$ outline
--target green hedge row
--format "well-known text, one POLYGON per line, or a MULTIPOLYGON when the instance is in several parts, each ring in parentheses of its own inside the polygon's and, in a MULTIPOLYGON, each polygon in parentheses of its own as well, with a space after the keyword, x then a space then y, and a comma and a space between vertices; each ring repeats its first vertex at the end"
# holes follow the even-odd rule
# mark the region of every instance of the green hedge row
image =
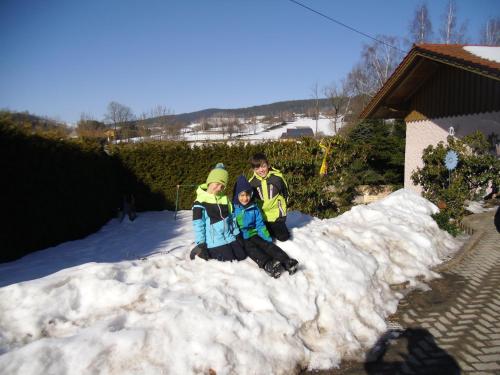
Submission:
POLYGON ((219 162, 223 162, 229 172, 228 195, 232 195, 232 187, 238 175, 245 174, 248 178, 252 173, 248 161, 251 156, 258 152, 264 152, 272 165, 283 172, 289 185, 290 195, 289 208, 320 217, 332 217, 350 209, 357 185, 392 185, 397 188, 402 186, 404 169, 405 124, 401 122, 368 121, 361 123, 347 136, 342 137, 338 136, 326 138, 320 141, 308 137, 298 142, 271 142, 255 145, 251 145, 242 143, 230 146, 226 144, 213 144, 194 147, 185 142, 163 142, 115 145, 110 147, 110 152, 135 179, 127 184, 127 189, 135 195, 138 210, 148 210, 175 209, 177 188, 179 184, 179 209, 189 209, 195 197, 195 186, 204 182, 210 170, 219 162), (319 171, 324 155, 324 150, 321 145, 331 147, 328 159, 329 171, 326 176, 320 176, 319 171))
POLYGON ((184 142, 161 142, 113 145, 108 145, 105 152, 102 146, 94 142, 53 140, 20 132, 8 120, 0 118, 0 165, 5 181, 1 186, 0 195, 6 212, 0 239, 1 245, 0 262, 14 259, 33 251, 85 236, 94 232, 116 214, 125 194, 134 194, 137 211, 174 209, 176 205, 177 188, 179 184, 179 209, 190 209, 195 197, 196 186, 205 181, 210 170, 219 162, 223 162, 229 172, 228 195, 232 197, 232 187, 239 174, 252 175, 248 160, 255 153, 264 151, 272 165, 283 172, 288 183, 290 192, 289 208, 320 217, 332 217, 350 209, 356 186, 363 184, 401 184, 403 177, 404 129, 401 125, 367 124, 358 127, 351 136, 326 138, 322 142, 322 146, 330 146, 328 174, 320 177, 319 170, 325 153, 318 140, 304 139, 299 142, 273 142, 256 145, 240 144, 233 145, 215 144, 197 147, 184 142))
POLYGON ((137 177, 135 182, 129 182, 127 187, 134 195, 136 199, 136 206, 139 211, 150 210, 175 209, 177 185, 181 185, 179 189, 179 209, 189 209, 194 201, 196 185, 203 183, 211 169, 219 162, 223 162, 228 170, 230 179, 228 185, 232 186, 238 175, 248 171, 247 161, 252 154, 258 150, 262 150, 262 147, 239 145, 231 147, 224 144, 218 144, 202 147, 192 147, 186 142, 155 142, 153 143, 144 143, 117 145, 110 147, 110 151, 132 175, 137 177), (138 183, 144 184, 142 188, 137 187, 138 183))
POLYGON ((54 245, 64 241, 80 238, 97 230, 114 215, 119 204, 119 186, 120 176, 116 161, 106 155, 98 145, 47 139, 39 136, 23 134, 3 121, 0 125, 0 169, 3 175, 0 193, 3 209, 3 226, 0 237, 0 261, 12 260, 32 251, 54 245))
POLYGON ((284 173, 291 193, 290 208, 321 216, 320 212, 326 205, 324 188, 333 182, 329 177, 322 178, 318 174, 323 156, 317 140, 306 139, 299 143, 266 143, 257 145, 239 144, 229 146, 225 144, 213 144, 199 147, 180 142, 166 142, 131 144, 113 146, 109 151, 145 186, 143 191, 132 183, 127 187, 135 194, 137 210, 175 209, 177 185, 180 185, 178 205, 178 209, 190 209, 195 198, 196 186, 204 182, 211 169, 219 162, 224 163, 229 174, 227 194, 232 197, 232 188, 238 176, 243 174, 250 178, 252 172, 248 161, 252 155, 258 152, 264 152, 272 165, 284 173), (162 196, 162 200, 156 198, 162 196))

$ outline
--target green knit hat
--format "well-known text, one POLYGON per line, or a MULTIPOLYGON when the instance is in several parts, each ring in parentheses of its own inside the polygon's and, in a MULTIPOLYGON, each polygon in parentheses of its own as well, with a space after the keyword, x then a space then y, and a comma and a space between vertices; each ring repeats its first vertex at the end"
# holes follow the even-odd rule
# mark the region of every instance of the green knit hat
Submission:
POLYGON ((226 186, 228 181, 228 173, 225 169, 225 167, 223 163, 219 163, 214 167, 216 168, 212 169, 207 178, 206 183, 208 185, 211 183, 220 183, 226 186))

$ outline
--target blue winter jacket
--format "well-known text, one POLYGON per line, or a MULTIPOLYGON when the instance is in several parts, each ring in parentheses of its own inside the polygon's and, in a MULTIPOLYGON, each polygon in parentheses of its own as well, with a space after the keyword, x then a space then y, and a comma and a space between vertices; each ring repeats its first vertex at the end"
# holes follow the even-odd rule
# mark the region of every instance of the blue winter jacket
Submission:
POLYGON ((260 209, 257 204, 252 202, 246 206, 243 206, 239 203, 235 203, 235 208, 234 213, 236 217, 236 221, 244 239, 248 239, 256 235, 269 242, 272 242, 272 239, 263 220, 263 218, 260 209))
POLYGON ((235 221, 234 215, 232 212, 232 206, 226 195, 218 195, 210 194, 206 191, 207 185, 202 183, 197 190, 197 198, 192 207, 193 215, 193 227, 195 235, 195 240, 196 244, 201 244, 206 243, 208 248, 212 248, 228 244, 236 240, 236 236, 240 233, 235 221))

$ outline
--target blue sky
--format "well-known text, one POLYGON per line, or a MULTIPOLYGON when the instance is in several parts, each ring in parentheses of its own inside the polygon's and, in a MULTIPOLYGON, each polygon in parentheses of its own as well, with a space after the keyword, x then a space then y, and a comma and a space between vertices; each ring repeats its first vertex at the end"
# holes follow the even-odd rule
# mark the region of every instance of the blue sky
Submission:
MULTIPOLYGON (((164 105, 179 114, 208 108, 238 108, 286 100, 310 98, 315 81, 321 87, 344 77, 359 59, 362 45, 370 40, 312 13, 288 0, 59 0, 0 0, 0 108, 23 111, 57 118, 62 121, 77 122, 82 111, 102 120, 109 101, 116 101, 132 108, 136 115, 157 105, 164 105)), ((352 0, 346 1, 300 0, 305 4, 338 20, 371 35, 383 34, 405 36, 415 8, 421 0, 352 0)), ((489 16, 500 15, 500 0, 457 0, 459 22, 468 20, 469 40, 477 43, 481 26, 489 16)), ((435 32, 447 0, 427 1, 435 32)))

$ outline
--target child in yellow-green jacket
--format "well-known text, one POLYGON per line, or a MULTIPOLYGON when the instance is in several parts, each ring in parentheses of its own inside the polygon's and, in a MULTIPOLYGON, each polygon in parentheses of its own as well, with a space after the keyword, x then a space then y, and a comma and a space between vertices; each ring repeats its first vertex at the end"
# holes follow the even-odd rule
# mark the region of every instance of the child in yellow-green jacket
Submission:
POLYGON ((254 195, 259 206, 261 208, 265 224, 271 236, 281 241, 286 241, 291 237, 286 224, 288 189, 287 183, 280 171, 270 167, 267 159, 265 155, 261 153, 257 153, 249 160, 254 172, 249 181, 253 189, 254 195))

